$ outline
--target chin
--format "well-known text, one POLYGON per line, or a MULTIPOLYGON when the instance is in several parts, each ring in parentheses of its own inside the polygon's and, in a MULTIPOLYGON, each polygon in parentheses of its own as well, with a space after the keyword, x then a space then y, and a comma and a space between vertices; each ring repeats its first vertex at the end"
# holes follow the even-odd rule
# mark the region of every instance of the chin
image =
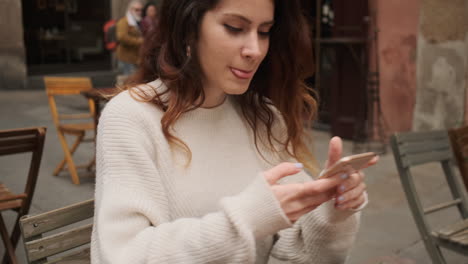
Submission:
POLYGON ((224 88, 224 92, 227 94, 234 95, 240 95, 245 93, 248 89, 250 85, 250 82, 249 82, 245 84, 241 84, 231 85, 225 89, 224 88))

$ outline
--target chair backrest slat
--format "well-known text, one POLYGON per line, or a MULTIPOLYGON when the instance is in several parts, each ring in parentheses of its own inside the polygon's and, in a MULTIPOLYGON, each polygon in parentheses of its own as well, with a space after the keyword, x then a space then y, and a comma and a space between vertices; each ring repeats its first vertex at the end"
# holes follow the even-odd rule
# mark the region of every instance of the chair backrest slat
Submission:
POLYGON ((439 162, 448 160, 452 159, 452 155, 450 151, 450 149, 444 149, 446 150, 434 151, 425 153, 421 153, 409 155, 407 155, 402 158, 403 160, 403 166, 406 167, 414 166, 431 162, 439 162))
POLYGON ((90 259, 90 249, 91 248, 87 247, 75 252, 68 254, 65 255, 46 262, 43 264, 88 264, 91 262, 90 259))
POLYGON ((29 252, 29 261, 33 261, 54 255, 89 243, 91 239, 92 223, 84 226, 79 227, 46 237, 25 243, 26 250, 29 252))
POLYGON ((34 150, 36 145, 34 144, 22 144, 20 145, 8 147, 0 147, 0 156, 16 154, 27 152, 30 152, 34 150))
POLYGON ((447 131, 445 130, 434 130, 432 131, 428 131, 413 133, 414 132, 404 133, 398 133, 394 134, 397 135, 399 141, 405 142, 409 143, 410 142, 430 141, 443 139, 447 137, 447 131))
POLYGON ((94 213, 94 200, 88 200, 83 202, 37 215, 33 216, 24 217, 21 222, 23 233, 24 238, 28 239, 29 238, 62 227, 87 219, 92 217, 94 213))
POLYGON ((41 138, 41 133, 45 134, 45 130, 43 131, 36 128, 32 128, 30 129, 8 130, 4 130, 0 131, 0 155, 7 155, 34 151, 37 147, 40 142, 41 138))
POLYGON ((400 146, 400 152, 403 156, 404 155, 423 153, 427 153, 429 150, 430 152, 437 151, 445 151, 449 149, 450 149, 450 144, 447 140, 442 138, 437 138, 439 139, 432 139, 430 140, 430 144, 428 144, 428 142, 423 139, 421 139, 421 141, 410 142, 406 142, 400 146))
POLYGON ((33 135, 33 136, 37 135, 39 127, 35 127, 33 128, 29 128, 11 129, 1 130, 0 136, 0 140, 2 138, 6 138, 14 136, 14 137, 29 136, 33 135))
POLYGON ((437 131, 411 133, 398 133, 393 136, 393 140, 396 148, 398 148, 399 159, 403 168, 405 168, 430 162, 438 162, 452 159, 453 157, 449 141, 448 142, 447 131, 439 130, 437 131))
POLYGON ((87 77, 44 77, 45 87, 46 85, 46 91, 48 95, 62 95, 79 94, 83 91, 92 90, 92 84, 91 80, 87 77))

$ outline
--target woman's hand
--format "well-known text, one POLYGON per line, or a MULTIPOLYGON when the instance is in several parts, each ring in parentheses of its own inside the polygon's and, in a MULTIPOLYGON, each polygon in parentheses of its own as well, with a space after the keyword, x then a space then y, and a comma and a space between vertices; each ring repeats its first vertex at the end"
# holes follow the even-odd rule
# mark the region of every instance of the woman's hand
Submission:
POLYGON ((366 194, 365 196, 366 185, 363 180, 365 176, 361 171, 350 174, 348 179, 338 186, 335 199, 335 207, 340 210, 354 209, 358 208, 366 202, 366 194))
MULTIPOLYGON (((366 202, 366 185, 364 182, 365 175, 362 171, 355 172, 349 173, 349 177, 339 185, 336 191, 335 204, 337 209, 341 210, 354 209, 358 208, 366 202)), ((330 141, 329 148, 328 159, 326 163, 327 168, 331 166, 341 158, 342 152, 342 140, 338 137, 333 137, 330 141)), ((370 161, 365 167, 373 165, 378 162, 378 156, 370 161)))
POLYGON ((332 177, 321 179, 314 181, 309 181, 304 183, 282 184, 277 184, 278 180, 284 177, 298 173, 302 170, 302 164, 298 163, 282 163, 266 171, 265 171, 263 175, 271 187, 272 191, 280 203, 281 207, 291 222, 295 222, 303 215, 309 212, 325 202, 328 201, 336 196, 336 190, 337 186, 344 183, 344 180, 341 175, 336 175, 332 177))

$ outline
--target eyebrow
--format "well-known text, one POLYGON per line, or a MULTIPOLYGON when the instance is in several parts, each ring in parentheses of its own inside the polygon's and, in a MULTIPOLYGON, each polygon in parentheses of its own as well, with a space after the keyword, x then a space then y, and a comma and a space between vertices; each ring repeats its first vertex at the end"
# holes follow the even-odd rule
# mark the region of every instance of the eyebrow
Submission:
MULTIPOLYGON (((241 15, 232 13, 225 13, 224 16, 237 18, 242 20, 249 24, 252 24, 252 21, 245 17, 241 15)), ((274 24, 274 21, 272 20, 270 21, 269 21, 261 23, 261 26, 272 25, 274 24)))

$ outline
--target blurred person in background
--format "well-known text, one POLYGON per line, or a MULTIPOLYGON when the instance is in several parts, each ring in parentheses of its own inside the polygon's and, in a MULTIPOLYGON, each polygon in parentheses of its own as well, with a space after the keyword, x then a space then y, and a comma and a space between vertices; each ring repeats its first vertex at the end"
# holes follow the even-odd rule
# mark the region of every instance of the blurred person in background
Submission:
POLYGON ((157 11, 157 7, 158 7, 156 2, 150 1, 144 6, 142 15, 141 28, 143 35, 145 36, 149 30, 151 30, 156 22, 157 11))
POLYGON ((143 44, 143 39, 140 27, 140 23, 142 18, 143 6, 143 2, 139 0, 131 0, 128 5, 126 15, 117 22, 116 33, 117 31, 117 39, 119 43, 116 53, 119 73, 125 75, 129 75, 136 71, 139 61, 139 53, 142 42, 143 44))

